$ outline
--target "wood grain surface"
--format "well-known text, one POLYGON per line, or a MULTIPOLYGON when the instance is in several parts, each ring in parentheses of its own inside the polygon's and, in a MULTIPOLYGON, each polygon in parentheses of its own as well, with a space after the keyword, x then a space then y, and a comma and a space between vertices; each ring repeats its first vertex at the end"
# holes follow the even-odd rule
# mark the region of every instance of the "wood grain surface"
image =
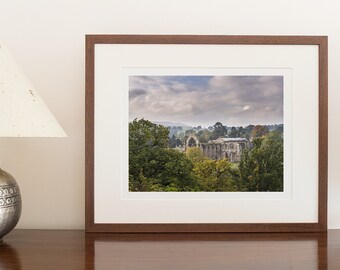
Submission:
POLYGON ((73 269, 102 270, 106 269, 135 270, 177 270, 206 269, 211 270, 220 269, 285 270, 340 269, 340 230, 331 230, 327 233, 244 233, 212 234, 93 234, 82 231, 21 230, 15 230, 4 239, 4 244, 0 246, 0 269, 16 270, 25 269, 29 270, 44 269, 52 270, 57 269, 73 269))

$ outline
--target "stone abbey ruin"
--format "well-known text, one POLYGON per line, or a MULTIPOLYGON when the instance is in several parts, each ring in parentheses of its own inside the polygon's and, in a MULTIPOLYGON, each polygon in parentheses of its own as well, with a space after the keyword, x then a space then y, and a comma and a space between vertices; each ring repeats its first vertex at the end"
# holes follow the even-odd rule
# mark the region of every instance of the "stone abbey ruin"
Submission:
POLYGON ((225 138, 221 137, 215 140, 208 141, 207 143, 202 143, 198 140, 197 136, 193 133, 191 133, 186 141, 185 146, 185 150, 191 147, 200 147, 202 151, 204 156, 214 160, 220 160, 226 158, 231 162, 238 162, 241 160, 242 154, 245 149, 250 147, 250 143, 247 139, 243 138, 225 138))

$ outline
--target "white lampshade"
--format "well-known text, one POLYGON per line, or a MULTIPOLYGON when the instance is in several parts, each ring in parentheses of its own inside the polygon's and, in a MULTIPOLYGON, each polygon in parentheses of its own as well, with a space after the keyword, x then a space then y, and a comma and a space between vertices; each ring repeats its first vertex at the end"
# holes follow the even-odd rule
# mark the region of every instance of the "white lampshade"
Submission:
POLYGON ((38 94, 35 89, 3 44, 0 43, 0 137, 66 137, 66 134, 53 115, 38 94))

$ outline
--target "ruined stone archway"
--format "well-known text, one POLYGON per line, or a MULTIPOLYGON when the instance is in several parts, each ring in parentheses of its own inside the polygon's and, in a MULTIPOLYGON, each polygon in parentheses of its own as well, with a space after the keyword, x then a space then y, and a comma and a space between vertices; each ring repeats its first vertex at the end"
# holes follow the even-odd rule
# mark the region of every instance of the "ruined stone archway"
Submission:
POLYGON ((191 133, 186 141, 186 149, 192 147, 200 147, 200 143, 196 135, 191 133))

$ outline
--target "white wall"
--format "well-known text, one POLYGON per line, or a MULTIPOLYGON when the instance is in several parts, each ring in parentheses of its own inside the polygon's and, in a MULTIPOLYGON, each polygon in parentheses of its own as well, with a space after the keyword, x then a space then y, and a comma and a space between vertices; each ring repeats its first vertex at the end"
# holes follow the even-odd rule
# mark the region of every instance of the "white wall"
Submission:
POLYGON ((0 139, 0 151, 2 159, 2 167, 13 174, 19 182, 23 196, 24 209, 18 228, 84 228, 84 78, 84 34, 97 34, 185 34, 304 35, 329 35, 329 228, 340 228, 340 147, 338 140, 340 129, 338 122, 340 95, 340 75, 340 21, 338 1, 294 0, 167 0, 72 0, 61 0, 57 1, 35 0, 26 1, 13 0, 0 2, 0 40, 8 47, 51 110, 69 135, 68 139, 0 139))

